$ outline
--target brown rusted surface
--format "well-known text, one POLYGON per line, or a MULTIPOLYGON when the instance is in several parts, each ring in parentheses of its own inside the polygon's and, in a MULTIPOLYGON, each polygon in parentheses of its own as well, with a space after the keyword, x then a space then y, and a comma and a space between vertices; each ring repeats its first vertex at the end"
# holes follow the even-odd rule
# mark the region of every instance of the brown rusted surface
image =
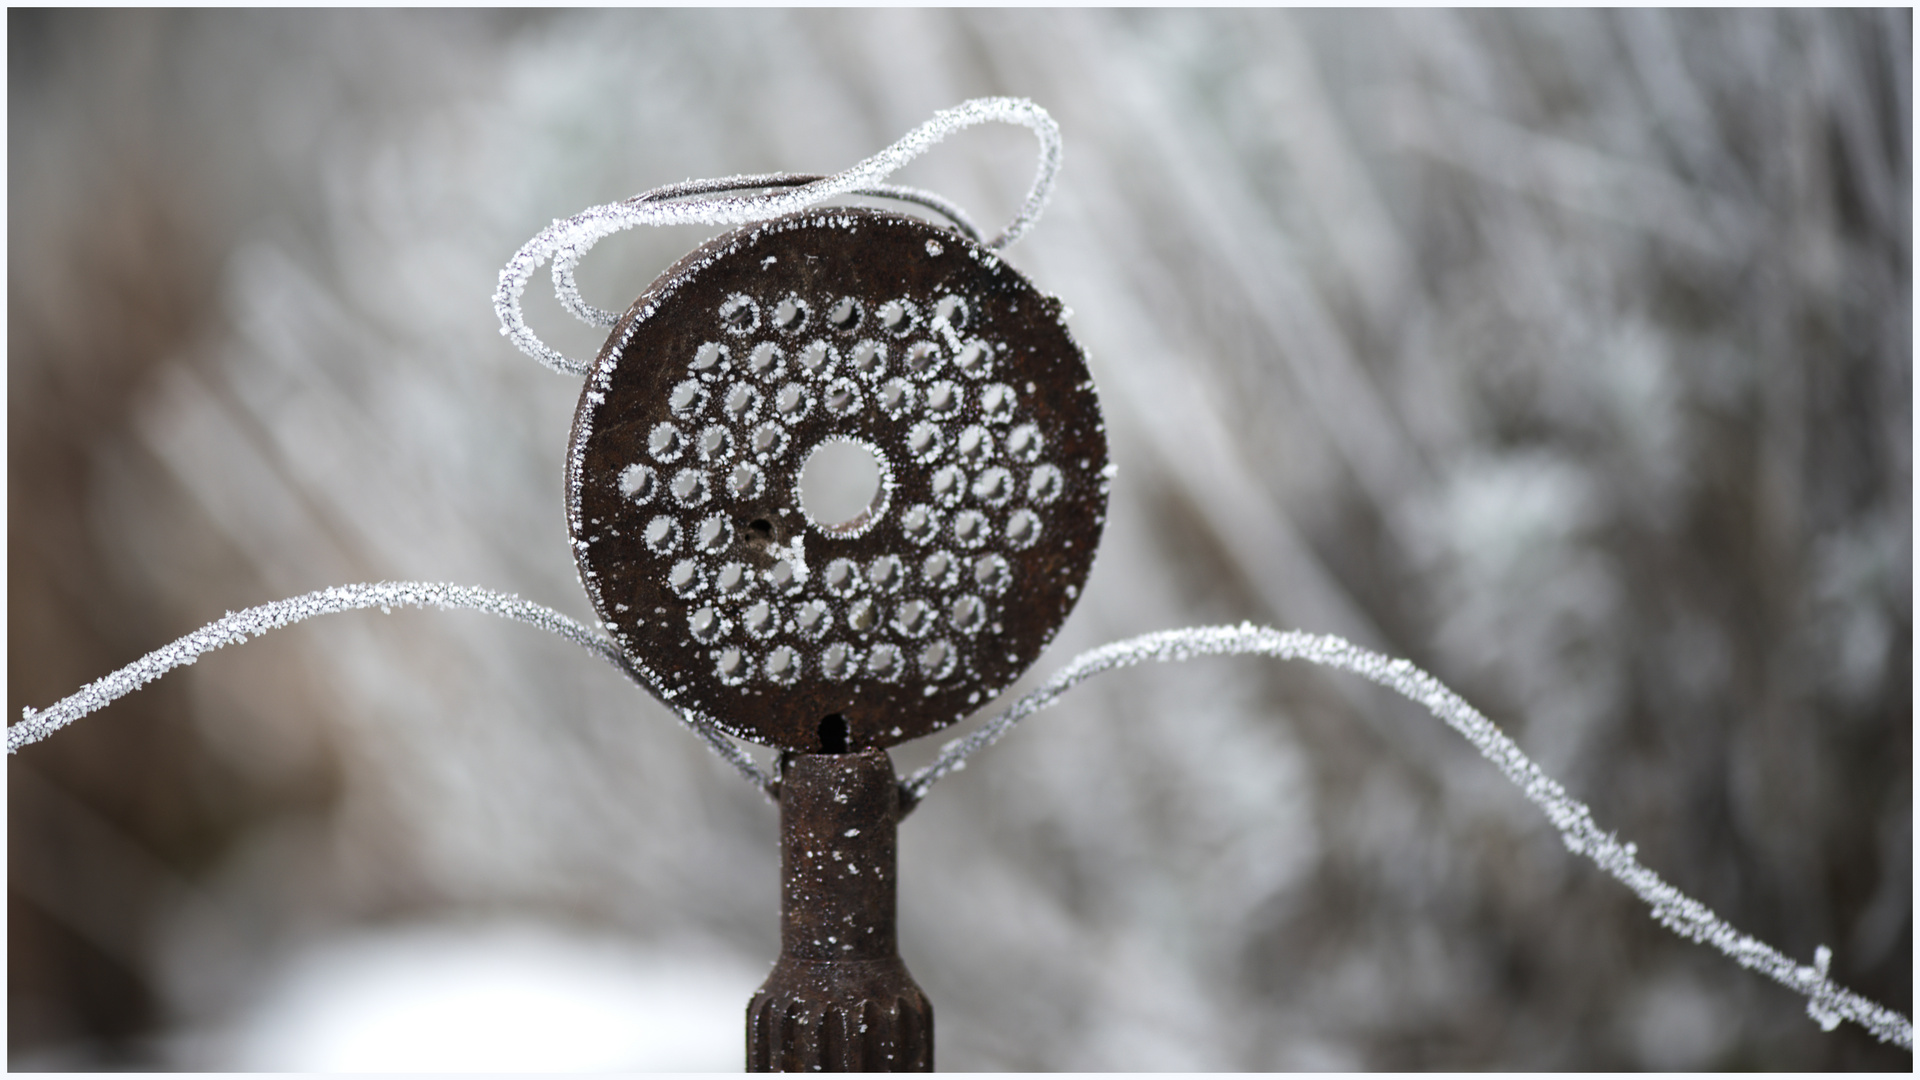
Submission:
POLYGON ((1104 521, 1109 475, 1104 425, 1083 356, 1062 324, 1062 307, 993 254, 951 231, 911 217, 834 207, 743 228, 699 248, 651 285, 617 325, 582 393, 569 460, 569 521, 581 577, 604 623, 671 706, 705 713, 733 735, 799 752, 887 747, 958 721, 1013 682, 1038 657, 1071 610, 1088 575, 1104 521), (853 524, 814 523, 801 508, 797 481, 811 451, 831 440, 855 440, 881 462, 882 493, 853 524))
POLYGON ((900 815, 899 786, 886 752, 878 749, 839 755, 794 754, 788 758, 779 793, 782 831, 782 953, 772 972, 747 1009, 747 1071, 931 1071, 933 1063, 933 1009, 898 955, 896 932, 896 827, 900 815))

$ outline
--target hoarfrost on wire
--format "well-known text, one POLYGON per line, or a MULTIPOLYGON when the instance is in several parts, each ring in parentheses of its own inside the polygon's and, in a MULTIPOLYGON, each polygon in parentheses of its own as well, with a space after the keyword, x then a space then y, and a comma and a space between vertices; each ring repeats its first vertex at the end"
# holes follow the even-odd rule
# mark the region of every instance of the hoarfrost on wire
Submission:
MULTIPOLYGON (((7 728, 6 751, 10 754, 158 679, 175 668, 192 664, 204 654, 316 616, 375 607, 385 612, 396 606, 472 609, 532 625, 563 637, 611 663, 644 689, 657 685, 651 675, 628 660, 613 641, 553 609, 493 590, 444 583, 383 582, 336 586, 229 614, 91 683, 44 710, 23 709, 23 719, 7 728)), ((772 782, 737 745, 724 737, 704 716, 682 711, 678 716, 735 768, 764 791, 772 792, 772 782)))
POLYGON ((1019 720, 1053 704, 1070 689, 1096 674, 1149 661, 1167 662, 1217 655, 1257 655, 1302 660, 1355 673, 1419 703, 1463 736, 1548 816, 1570 851, 1591 859, 1647 903, 1658 922, 1690 941, 1710 944, 1743 967, 1757 971, 1808 998, 1807 1014, 1829 1032, 1844 1018, 1859 1024, 1881 1040, 1912 1050, 1912 1024, 1908 1018, 1837 985, 1827 975, 1832 951, 1820 945, 1812 966, 1798 964, 1774 948, 1736 930, 1703 904, 1679 891, 1637 860, 1635 847, 1600 829, 1588 808, 1542 771, 1495 724, 1435 678, 1405 660, 1396 660, 1355 646, 1336 636, 1281 631, 1244 623, 1236 627, 1205 627, 1159 632, 1117 642, 1084 653, 973 734, 948 743, 934 761, 902 782, 906 796, 917 801, 939 778, 963 768, 967 757, 1000 739, 1019 720))
POLYGON ((619 316, 589 305, 580 295, 573 276, 579 263, 598 240, 632 227, 684 224, 736 225, 773 218, 844 195, 875 195, 923 204, 950 218, 971 238, 979 234, 959 208, 933 193, 883 184, 884 179, 955 132, 983 123, 1002 122, 1029 127, 1038 139, 1040 155, 1034 181, 1022 206, 1001 233, 983 245, 994 250, 1010 245, 1035 223, 1049 199, 1060 162, 1062 143, 1058 126, 1042 108, 1025 99, 998 97, 971 100, 940 112, 880 152, 839 173, 815 179, 785 173, 686 182, 655 189, 622 201, 594 207, 553 224, 526 243, 501 271, 494 302, 502 333, 523 351, 560 373, 586 375, 592 363, 567 357, 543 343, 525 322, 520 301, 528 282, 541 265, 551 260, 556 294, 568 311, 592 325, 612 325, 619 316), (786 187, 756 195, 726 195, 733 190, 786 187))
MULTIPOLYGON (((1742 966, 1765 975, 1808 998, 1807 1013, 1826 1031, 1850 1019, 1883 1041, 1912 1050, 1911 1020, 1836 984, 1828 976, 1832 950, 1820 945, 1812 965, 1799 965, 1773 947, 1740 933, 1703 904, 1679 891, 1637 860, 1635 847, 1600 829, 1588 808, 1532 762, 1497 726, 1443 684, 1411 663, 1361 649, 1340 638, 1242 624, 1158 632, 1114 643, 1084 653, 976 732, 945 745, 935 761, 902 781, 903 796, 916 803, 940 778, 964 768, 967 757, 1001 739, 1018 721, 1057 702, 1067 691, 1096 674, 1149 661, 1168 662, 1217 655, 1255 655, 1302 660, 1355 673, 1419 703, 1467 739, 1548 816, 1571 852, 1591 859, 1647 903, 1658 921, 1684 938, 1711 945, 1742 966)), ((642 687, 653 680, 624 657, 614 642, 552 609, 491 590, 438 583, 390 582, 334 587, 230 614, 92 683, 45 710, 24 709, 24 719, 7 730, 9 755, 210 651, 322 614, 396 605, 480 610, 550 630, 612 663, 642 687)), ((682 711, 679 718, 771 798, 776 784, 704 717, 682 711)))

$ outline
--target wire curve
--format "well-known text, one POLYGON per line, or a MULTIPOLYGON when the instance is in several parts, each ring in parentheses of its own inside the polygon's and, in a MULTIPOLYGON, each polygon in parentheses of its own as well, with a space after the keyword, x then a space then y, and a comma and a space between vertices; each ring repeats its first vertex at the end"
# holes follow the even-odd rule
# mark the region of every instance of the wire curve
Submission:
MULTIPOLYGON (((269 631, 321 615, 377 607, 385 610, 397 606, 473 609, 526 623, 559 635, 615 666, 637 685, 650 690, 658 684, 651 674, 629 660, 613 640, 550 608, 507 594, 478 587, 441 583, 392 581, 337 586, 233 612, 91 683, 44 710, 24 708, 22 720, 6 728, 6 750, 10 755, 216 649, 248 641, 269 631)), ((771 799, 776 791, 773 780, 705 717, 693 712, 674 710, 679 719, 771 799)))
POLYGON ((502 333, 518 348, 559 373, 585 375, 591 362, 569 358, 544 343, 526 323, 520 302, 527 284, 541 265, 552 262, 556 294, 569 312, 593 325, 609 325, 617 316, 586 303, 575 286, 574 273, 581 259, 601 239, 631 227, 682 224, 733 225, 768 219, 844 195, 876 195, 919 203, 955 220, 963 232, 979 235, 958 208, 933 193, 884 185, 884 179, 955 132, 990 121, 1015 124, 1032 129, 1039 144, 1039 162, 1026 199, 1007 226, 983 246, 998 250, 1015 242, 1035 223, 1048 202, 1060 164, 1062 143, 1058 125, 1040 106, 1020 97, 977 98, 941 111, 880 152, 839 173, 797 182, 796 174, 770 174, 684 182, 592 208, 555 222, 524 244, 500 272, 494 303, 502 333), (758 195, 727 195, 723 192, 770 187, 778 189, 758 195))
MULTIPOLYGON (((1359 648, 1336 636, 1281 631, 1245 624, 1156 632, 1085 652, 973 734, 948 743, 932 763, 901 781, 902 803, 911 808, 943 777, 963 768, 968 757, 1002 738, 1020 719, 1055 703, 1070 689, 1096 674, 1149 661, 1179 661, 1207 655, 1257 655, 1303 660, 1355 673, 1419 703, 1460 733, 1546 814, 1571 852, 1589 858, 1648 904, 1657 920, 1682 937, 1710 944, 1735 962, 1807 997, 1807 1013, 1826 1031, 1850 1019, 1881 1040, 1912 1050, 1911 1019, 1838 985, 1827 975, 1832 951, 1821 945, 1812 965, 1800 965, 1771 946, 1739 932, 1699 901, 1687 896, 1637 860, 1636 846, 1600 829, 1588 807, 1541 770, 1495 724, 1435 678, 1410 663, 1359 648)), ((23 720, 7 728, 7 751, 10 755, 211 651, 317 615, 375 607, 405 606, 473 609, 524 622, 558 634, 611 663, 645 690, 658 683, 607 637, 550 608, 491 590, 443 583, 385 582, 333 587, 229 614, 90 684, 44 710, 23 709, 23 720)), ((772 801, 778 801, 778 780, 760 769, 705 716, 676 709, 676 716, 772 801)))
MULTIPOLYGON (((656 188, 625 201, 634 204, 709 195, 720 192, 773 188, 798 187, 828 179, 826 175, 779 173, 681 182, 656 188)), ((551 273, 557 297, 565 308, 578 319, 591 325, 610 327, 618 322, 621 313, 592 306, 580 293, 575 277, 578 265, 588 249, 579 247, 556 254, 552 262, 551 273)), ((981 233, 962 208, 934 192, 908 187, 882 184, 851 191, 847 195, 883 198, 921 205, 946 217, 969 240, 981 243, 981 233)))
POLYGON ((1832 952, 1821 945, 1811 966, 1798 964, 1778 950, 1736 930, 1705 905, 1681 892, 1637 860, 1637 847, 1598 827, 1590 810, 1530 760, 1508 736, 1464 699, 1412 663, 1362 649, 1336 636, 1277 630, 1244 622, 1238 626, 1200 627, 1154 633, 1120 641, 1083 653, 976 732, 945 745, 935 760, 902 781, 902 797, 912 806, 940 779, 964 767, 967 757, 1001 739, 1020 719, 1056 703, 1068 690, 1096 674, 1149 661, 1180 661, 1212 655, 1255 655, 1302 660, 1355 673, 1421 704, 1464 737, 1546 814, 1571 852, 1592 860, 1649 905, 1655 919, 1680 936, 1712 946, 1742 966, 1758 972, 1808 998, 1807 1014, 1829 1032, 1843 1019, 1858 1023, 1880 1040, 1913 1050, 1911 1019, 1834 983, 1827 974, 1832 952))

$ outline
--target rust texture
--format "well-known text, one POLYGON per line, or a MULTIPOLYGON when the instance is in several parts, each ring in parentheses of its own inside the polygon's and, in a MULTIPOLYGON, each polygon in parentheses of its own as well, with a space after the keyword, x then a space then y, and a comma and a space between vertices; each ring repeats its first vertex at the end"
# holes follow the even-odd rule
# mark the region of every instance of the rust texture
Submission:
POLYGON ((582 391, 569 449, 568 522, 581 579, 604 625, 668 706, 707 717, 730 734, 783 749, 782 956, 747 1010, 749 1070, 932 1070, 933 1010, 899 959, 895 934, 895 825, 908 808, 884 748, 958 722, 1015 681, 1044 650, 1079 599, 1103 529, 1111 476, 1103 418, 1084 356, 1065 328, 1066 310, 993 253, 949 229, 896 214, 842 207, 809 211, 739 229, 699 247, 652 283, 617 323, 582 391), (801 476, 812 453, 833 442, 852 442, 872 456, 882 481, 867 506, 847 521, 817 521, 801 498, 801 476))
POLYGON ((1065 329, 1063 308, 989 250, 918 218, 835 207, 752 225, 706 243, 656 280, 617 324, 581 394, 569 460, 569 523, 582 580, 604 624, 670 707, 702 713, 736 736, 802 753, 887 747, 961 720, 1018 678, 1049 644, 1083 589, 1104 524, 1110 475, 1104 424, 1083 354, 1065 329), (798 479, 810 453, 831 441, 853 441, 874 455, 884 481, 868 509, 848 522, 815 522, 800 503, 798 479))
POLYGON ((787 758, 779 793, 782 834, 782 952, 771 974, 747 1006, 747 1071, 931 1071, 933 1066, 933 1016, 931 1004, 910 976, 898 952, 896 932, 896 827, 903 810, 899 786, 886 751, 877 749, 837 755, 793 754, 787 758))

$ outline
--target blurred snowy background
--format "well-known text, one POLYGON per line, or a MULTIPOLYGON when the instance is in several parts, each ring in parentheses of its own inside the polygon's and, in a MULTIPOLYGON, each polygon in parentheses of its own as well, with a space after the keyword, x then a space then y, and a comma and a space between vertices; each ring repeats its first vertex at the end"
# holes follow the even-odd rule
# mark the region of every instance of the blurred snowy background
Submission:
MULTIPOLYGON (((1086 647, 1147 630, 1242 619, 1339 634, 1425 665, 1488 713, 1675 884, 1804 962, 1824 942, 1842 983, 1912 1012, 1911 20, 1909 13, 638 12, 593 14, 46 12, 9 12, 9 709, 42 705, 229 610, 337 583, 409 577, 498 587, 590 619, 564 540, 561 457, 578 388, 507 346, 488 303, 500 265, 552 218, 683 177, 844 167, 967 96, 1029 95, 1059 119, 1067 149, 1055 203, 1010 260, 1068 303, 1100 384, 1119 472, 1104 548, 1084 601, 1037 675, 1086 647)), ((335 615, 214 656, 9 761, 9 1063, 16 1068, 738 1068, 744 1003, 777 952, 775 812, 652 701, 558 639, 467 612, 335 615)), ((935 1003, 943 1068, 1910 1068, 1855 1027, 1823 1035, 1791 994, 1661 930, 1439 722, 1354 680, 1269 661, 1220 659, 1105 676, 947 780, 902 828, 903 955, 935 1003)), ((896 178, 940 190, 996 228, 1031 179, 1031 135, 1014 128, 966 132, 896 178)), ((590 300, 617 309, 710 229, 619 236, 581 269, 590 300)), ((534 325, 573 356, 599 342, 538 290, 534 325)), ((903 768, 925 762, 937 739, 895 753, 903 768)))

